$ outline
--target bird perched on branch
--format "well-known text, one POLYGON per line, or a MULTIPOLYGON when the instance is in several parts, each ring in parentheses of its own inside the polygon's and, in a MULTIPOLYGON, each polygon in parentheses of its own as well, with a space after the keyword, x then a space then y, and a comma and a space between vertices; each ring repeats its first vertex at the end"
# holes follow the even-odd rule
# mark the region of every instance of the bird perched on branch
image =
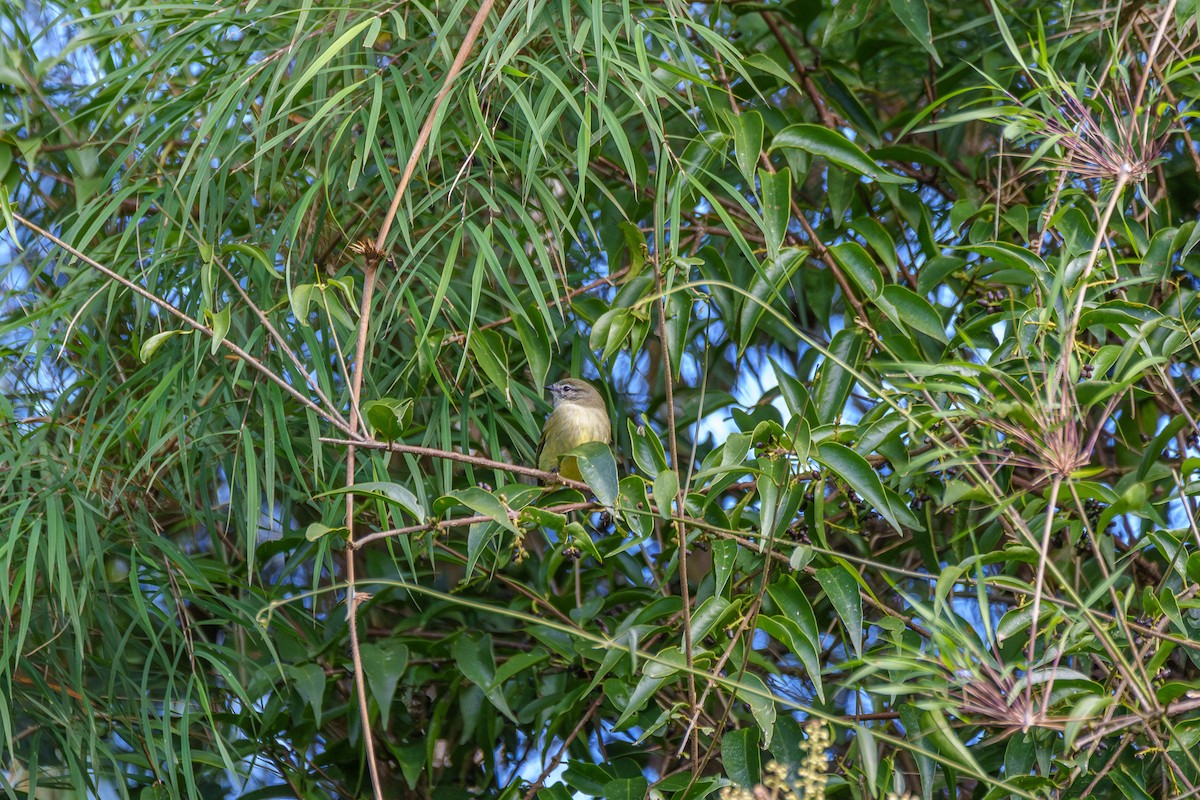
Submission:
POLYGON ((582 480, 576 457, 564 455, 584 443, 595 441, 606 443, 611 441, 611 426, 604 399, 592 385, 580 379, 568 378, 547 386, 552 398, 553 409, 546 420, 538 450, 537 468, 546 471, 557 471, 564 478, 582 480))

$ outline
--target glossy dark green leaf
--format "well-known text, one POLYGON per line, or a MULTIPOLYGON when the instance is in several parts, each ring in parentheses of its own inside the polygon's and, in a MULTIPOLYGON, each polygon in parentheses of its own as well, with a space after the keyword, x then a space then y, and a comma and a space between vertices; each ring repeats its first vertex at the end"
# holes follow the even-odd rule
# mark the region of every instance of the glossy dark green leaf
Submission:
POLYGON ((815 576, 843 623, 843 628, 853 647, 856 656, 862 657, 863 621, 862 602, 857 581, 843 566, 839 564, 834 566, 816 570, 815 576))
POLYGON ((843 412, 856 379, 850 370, 858 369, 863 349, 863 335, 859 330, 843 329, 834 335, 828 347, 832 357, 826 356, 817 378, 815 392, 816 414, 818 421, 825 423, 835 421, 843 412))
POLYGON ((363 414, 375 435, 389 441, 395 441, 401 439, 412 418, 413 410, 413 401, 407 398, 402 400, 391 398, 368 401, 363 404, 363 414))
POLYGON ((921 524, 908 506, 895 493, 883 486, 877 473, 863 457, 843 445, 833 442, 824 442, 818 445, 816 458, 825 466, 839 476, 896 529, 897 533, 903 533, 903 527, 920 528, 921 524))
POLYGON ((611 449, 606 444, 599 442, 589 442, 571 451, 578 459, 578 465, 583 479, 593 491, 600 503, 610 508, 615 505, 619 490, 617 468, 611 449))
POLYGON ((830 248, 830 252, 846 274, 863 293, 866 298, 876 299, 884 288, 882 274, 867 251, 856 242, 844 242, 830 248))
POLYGON ((763 222, 763 233, 766 238, 768 258, 774 259, 782 245, 787 232, 788 222, 791 215, 791 170, 784 169, 774 173, 763 170, 759 170, 759 177, 763 222))
POLYGON ((883 288, 881 295, 876 300, 878 305, 901 330, 910 329, 918 331, 943 343, 949 342, 945 330, 945 324, 930 302, 906 287, 895 284, 891 284, 883 288))
POLYGON ((777 133, 772 139, 771 150, 796 148, 825 158, 832 163, 880 183, 907 184, 912 180, 895 175, 882 168, 860 148, 839 132, 827 129, 819 125, 805 123, 793 125, 777 133))
POLYGON ((890 7, 895 15, 909 32, 929 53, 937 64, 941 66, 941 61, 934 44, 930 20, 930 12, 924 0, 889 0, 890 7))
POLYGON ((759 731, 754 728, 743 728, 725 733, 721 739, 720 749, 726 775, 738 786, 748 788, 755 786, 761 778, 761 759, 759 739, 759 731))
POLYGON ((740 114, 729 113, 725 120, 732 133, 736 160, 743 177, 748 183, 753 181, 762 148, 764 125, 762 116, 759 112, 751 110, 740 114))
POLYGON ((660 517, 669 520, 674 512, 674 504, 679 488, 679 479, 674 470, 664 469, 659 472, 653 481, 652 492, 660 517))

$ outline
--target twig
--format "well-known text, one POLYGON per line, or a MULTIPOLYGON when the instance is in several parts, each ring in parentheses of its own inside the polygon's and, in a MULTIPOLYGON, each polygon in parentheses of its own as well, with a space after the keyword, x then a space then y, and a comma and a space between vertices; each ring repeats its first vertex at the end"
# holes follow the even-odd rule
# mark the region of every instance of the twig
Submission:
MULTIPOLYGON (((400 528, 376 532, 347 545, 356 549, 361 549, 372 542, 386 538, 393 538, 421 533, 432 530, 444 530, 449 528, 466 526, 494 521, 491 515, 475 515, 471 516, 431 522, 400 528)), ((553 506, 543 510, 564 514, 571 512, 596 508, 598 504, 590 502, 581 502, 553 506)), ((509 520, 516 520, 520 515, 519 511, 509 510, 509 520)))
POLYGON ((493 460, 468 454, 425 447, 366 439, 357 439, 351 440, 328 437, 319 437, 322 442, 366 449, 385 450, 461 462, 505 472, 537 478, 546 483, 559 483, 565 486, 586 491, 591 490, 587 483, 563 477, 558 473, 493 460))
MULTIPOLYGON (((559 302, 568 302, 594 288, 601 285, 610 285, 629 271, 629 265, 611 274, 601 277, 570 291, 559 302)), ((508 316, 476 327, 476 331, 499 327, 513 321, 513 315, 508 316)), ((466 333, 456 333, 447 337, 445 341, 449 344, 462 343, 467 337, 466 333)))
MULTIPOLYGON (((346 494, 346 524, 348 544, 346 556, 347 615, 350 650, 368 768, 375 800, 383 800, 382 786, 375 754, 372 729, 370 721, 366 681, 358 639, 357 613, 360 597, 356 583, 356 551, 354 535, 354 493, 346 494)), ((357 432, 360 421, 360 400, 365 369, 366 343, 369 326, 371 308, 379 262, 378 255, 368 255, 364 267, 364 283, 360 306, 359 322, 352 378, 349 423, 352 435, 357 432)), ((347 447, 346 462, 346 486, 351 487, 355 482, 355 446, 352 441, 347 447)), ((369 599, 369 595, 364 593, 362 598, 369 599)))
POLYGON ((559 751, 532 785, 525 795, 523 800, 531 800, 543 785, 545 780, 558 766, 571 744, 600 706, 604 699, 603 694, 594 700, 579 722, 564 741, 559 751))
MULTIPOLYGON (((666 301, 663 295, 661 274, 656 250, 653 266, 656 289, 658 296, 658 333, 663 363, 668 439, 672 469, 679 473, 679 462, 676 432, 673 387, 674 378, 666 330, 666 301)), ((688 668, 687 685, 689 705, 698 713, 693 649, 690 590, 688 585, 686 528, 679 518, 675 518, 672 523, 676 533, 678 553, 678 565, 684 622, 683 626, 685 662, 688 668)), ((691 739, 691 762, 693 766, 699 763, 699 732, 694 730, 691 739)), ((676 503, 680 516, 686 512, 684 486, 677 481, 676 503)))
MULTIPOLYGON (((13 219, 95 269, 113 281, 134 292, 183 322, 194 330, 211 338, 214 334, 212 330, 173 305, 86 255, 63 240, 17 213, 13 213, 13 219)), ((348 425, 301 393, 252 355, 227 339, 222 339, 220 345, 261 373, 287 393, 335 427, 352 437, 356 435, 348 425)))
POLYGON ((383 252, 387 238, 405 192, 432 131, 438 110, 450 90, 455 79, 461 70, 494 4, 494 0, 483 0, 473 19, 465 37, 444 79, 440 89, 421 128, 375 242, 375 251, 383 252))

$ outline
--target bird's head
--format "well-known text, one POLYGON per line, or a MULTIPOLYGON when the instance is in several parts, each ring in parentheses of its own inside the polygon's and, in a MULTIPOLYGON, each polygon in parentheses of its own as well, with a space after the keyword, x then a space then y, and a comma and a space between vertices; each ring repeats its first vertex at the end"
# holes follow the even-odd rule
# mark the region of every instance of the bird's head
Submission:
POLYGON ((589 383, 579 379, 569 378, 551 384, 547 387, 552 397, 552 403, 554 407, 566 404, 573 404, 595 406, 604 409, 604 402, 598 391, 589 383))

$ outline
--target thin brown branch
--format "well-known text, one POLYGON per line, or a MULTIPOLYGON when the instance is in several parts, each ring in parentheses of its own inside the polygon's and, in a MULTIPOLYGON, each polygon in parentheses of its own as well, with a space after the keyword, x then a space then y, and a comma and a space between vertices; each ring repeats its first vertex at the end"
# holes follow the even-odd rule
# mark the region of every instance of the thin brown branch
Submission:
MULTIPOLYGON (((90 266, 111 280, 132 291, 183 322, 192 329, 211 338, 214 336, 213 330, 193 318, 170 303, 86 255, 76 248, 17 213, 13 213, 13 219, 90 266)), ((220 342, 220 346, 230 351, 298 401, 335 427, 352 437, 356 435, 348 425, 294 388, 287 381, 249 353, 226 338, 220 342)))
MULTIPOLYGON (((356 557, 354 520, 354 493, 346 493, 346 525, 348 545, 346 554, 347 612, 349 642, 367 763, 375 800, 383 800, 382 784, 375 754, 365 675, 358 638, 357 610, 361 601, 369 598, 369 594, 357 592, 356 557)), ((369 255, 365 261, 363 293, 361 297, 355 356, 351 366, 353 370, 350 403, 350 428, 352 436, 357 433, 361 421, 360 406, 371 308, 379 262, 378 256, 369 255)), ((352 441, 347 447, 346 466, 346 486, 353 486, 355 482, 355 446, 352 441)))
POLYGON ((408 185, 430 136, 441 104, 449 93, 480 33, 494 3, 494 0, 483 0, 473 19, 465 37, 447 73, 421 128, 390 205, 375 241, 375 251, 384 252, 389 233, 408 185))
MULTIPOLYGON (((413 535, 433 530, 446 530, 450 528, 467 526, 490 522, 495 519, 489 515, 476 515, 472 516, 444 520, 377 532, 363 537, 348 545, 356 549, 361 549, 372 542, 387 538, 394 538, 413 535)), ((579 502, 552 506, 543 510, 564 514, 576 511, 594 509, 600 506, 596 503, 588 502, 579 502)), ((513 521, 519 518, 521 512, 509 509, 508 518, 513 521)))
POLYGON ((495 470, 536 478, 546 483, 558 483, 568 487, 587 491, 591 488, 584 482, 565 478, 555 472, 550 472, 534 468, 511 464, 468 454, 425 447, 366 439, 351 440, 327 437, 321 437, 320 441, 328 443, 367 449, 384 450, 455 461, 495 470))
POLYGON ((558 752, 531 786, 525 795, 523 800, 531 800, 543 786, 546 779, 557 767, 565 755, 568 749, 603 702, 605 696, 601 695, 595 699, 578 723, 564 741, 558 752))
MULTIPOLYGON (((611 274, 596 279, 568 292, 559 302, 569 303, 576 297, 602 285, 613 285, 616 280, 624 276, 630 268, 626 266, 611 274)), ((502 326, 513 321, 513 315, 509 316, 478 326, 474 330, 484 330, 502 326)), ((461 343, 467 339, 467 333, 456 333, 447 337, 445 341, 449 344, 461 343)))

